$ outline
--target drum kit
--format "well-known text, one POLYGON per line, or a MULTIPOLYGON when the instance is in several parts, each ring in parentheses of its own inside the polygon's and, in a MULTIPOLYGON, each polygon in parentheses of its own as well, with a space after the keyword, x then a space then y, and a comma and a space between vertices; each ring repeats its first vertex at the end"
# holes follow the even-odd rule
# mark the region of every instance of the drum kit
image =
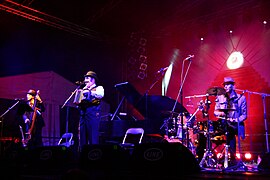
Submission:
MULTIPOLYGON (((170 118, 166 119, 166 130, 167 140, 170 142, 175 142, 176 140, 186 146, 193 154, 197 159, 198 157, 200 167, 216 168, 220 165, 221 161, 220 159, 217 159, 217 153, 219 153, 217 150, 219 146, 224 145, 220 153, 224 153, 223 160, 225 169, 228 165, 228 147, 226 144, 226 133, 221 125, 219 121, 210 120, 209 115, 209 110, 211 102, 209 99, 209 96, 215 96, 227 94, 226 93, 223 87, 212 87, 207 90, 206 95, 197 95, 184 97, 189 99, 194 98, 205 98, 205 100, 201 100, 197 105, 199 106, 193 114, 187 114, 171 112, 163 112, 164 114, 171 115, 170 118), (196 114, 201 111, 204 118, 201 122, 196 119, 196 114), (212 143, 216 145, 213 148, 212 143)), ((229 109, 225 108, 220 110, 227 114, 231 111, 235 111, 235 109, 229 109)))

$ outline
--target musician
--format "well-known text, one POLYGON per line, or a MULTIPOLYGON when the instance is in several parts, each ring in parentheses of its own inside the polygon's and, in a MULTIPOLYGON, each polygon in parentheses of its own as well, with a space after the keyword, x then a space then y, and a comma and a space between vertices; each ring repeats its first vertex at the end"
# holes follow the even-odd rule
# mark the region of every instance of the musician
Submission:
POLYGON ((246 98, 243 94, 245 93, 240 94, 236 93, 235 88, 235 82, 233 78, 231 77, 224 77, 224 80, 223 85, 226 93, 225 94, 217 95, 215 107, 214 111, 214 115, 219 118, 218 119, 218 120, 221 125, 223 131, 224 129, 224 133, 227 133, 226 138, 227 143, 229 146, 230 158, 230 162, 235 163, 236 145, 236 136, 238 136, 238 130, 239 132, 239 136, 242 139, 246 138, 245 137, 245 129, 244 122, 247 118, 247 103, 246 98), (238 127, 238 120, 239 122, 239 130, 238 127))
POLYGON ((45 125, 45 122, 43 117, 42 114, 45 110, 45 107, 41 98, 39 92, 32 89, 29 89, 26 95, 26 100, 20 104, 20 106, 17 114, 20 122, 22 122, 21 125, 22 129, 21 134, 22 132, 22 142, 24 146, 33 147, 38 147, 43 146, 42 135, 42 130, 45 125))
POLYGON ((89 144, 99 144, 99 128, 101 116, 101 100, 104 96, 104 87, 96 84, 98 79, 97 74, 93 71, 88 71, 84 76, 84 83, 85 83, 84 87, 80 87, 75 94, 74 103, 78 105, 78 107, 80 110, 79 133, 79 148, 82 148, 84 145, 89 144), (79 96, 79 100, 75 99, 79 96))

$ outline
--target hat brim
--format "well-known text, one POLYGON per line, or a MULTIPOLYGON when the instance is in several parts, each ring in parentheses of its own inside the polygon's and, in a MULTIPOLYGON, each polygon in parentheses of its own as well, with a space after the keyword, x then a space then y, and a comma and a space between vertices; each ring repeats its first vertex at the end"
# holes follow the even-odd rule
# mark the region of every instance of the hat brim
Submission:
POLYGON ((97 81, 98 80, 97 76, 88 75, 84 75, 84 77, 91 77, 95 79, 97 81))
POLYGON ((223 86, 227 84, 231 84, 234 85, 236 83, 232 81, 227 81, 229 82, 223 82, 222 84, 223 86))

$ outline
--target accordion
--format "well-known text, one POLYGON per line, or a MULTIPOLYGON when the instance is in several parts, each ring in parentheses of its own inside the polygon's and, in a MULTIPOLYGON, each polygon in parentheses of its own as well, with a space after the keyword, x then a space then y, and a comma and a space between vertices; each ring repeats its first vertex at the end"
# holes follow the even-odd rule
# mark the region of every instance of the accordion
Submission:
POLYGON ((91 91, 87 90, 78 89, 76 93, 75 94, 74 100, 73 103, 77 105, 82 109, 84 109, 92 106, 96 106, 100 104, 101 102, 101 100, 96 98, 93 96, 91 96, 91 91))

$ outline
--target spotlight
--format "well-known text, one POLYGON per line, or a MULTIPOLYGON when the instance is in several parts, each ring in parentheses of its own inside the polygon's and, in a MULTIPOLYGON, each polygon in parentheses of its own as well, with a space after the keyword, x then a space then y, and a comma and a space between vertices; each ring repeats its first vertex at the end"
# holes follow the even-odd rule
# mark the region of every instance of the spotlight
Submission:
POLYGON ((252 158, 252 157, 251 153, 245 153, 244 156, 246 160, 251 160, 252 158))
POLYGON ((234 51, 236 52, 231 53, 231 54, 227 60, 227 67, 230 69, 236 69, 242 66, 244 62, 244 58, 242 53, 240 52, 234 51))

